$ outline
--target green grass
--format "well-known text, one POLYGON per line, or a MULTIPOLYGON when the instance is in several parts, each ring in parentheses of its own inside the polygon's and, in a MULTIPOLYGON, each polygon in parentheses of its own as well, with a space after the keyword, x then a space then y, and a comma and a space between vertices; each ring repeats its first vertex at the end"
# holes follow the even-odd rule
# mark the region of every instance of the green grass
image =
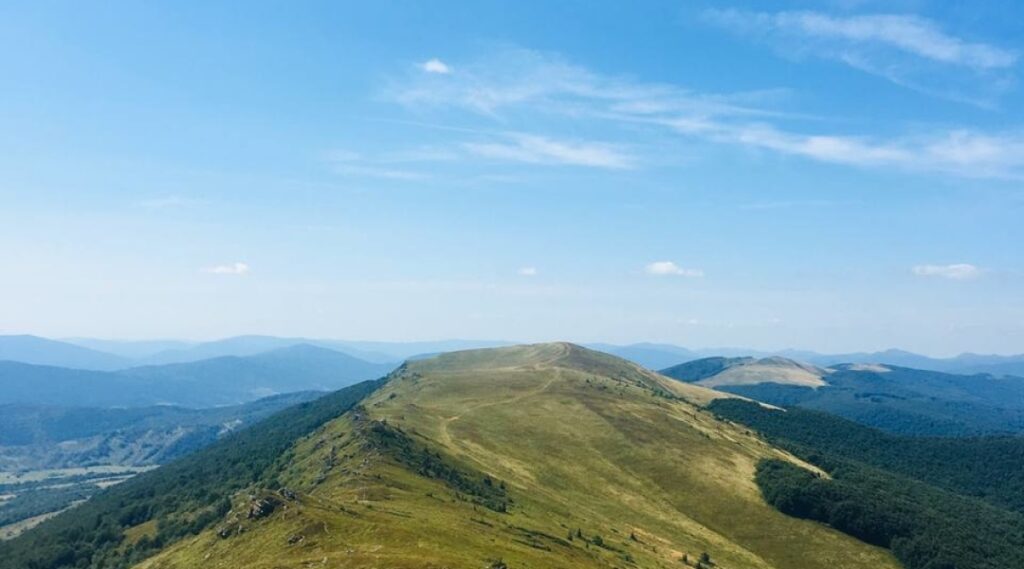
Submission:
POLYGON ((139 566, 147 568, 434 567, 486 567, 499 558, 512 567, 683 567, 682 556, 694 560, 705 551, 720 568, 830 569, 899 567, 886 551, 867 545, 818 524, 787 517, 764 503, 754 481, 755 465, 764 458, 796 459, 713 417, 701 407, 719 395, 701 388, 677 383, 615 358, 562 343, 465 352, 409 364, 362 406, 299 441, 279 462, 275 482, 236 495, 228 518, 217 527, 185 540, 139 566), (509 505, 506 514, 489 507, 464 485, 417 467, 421 449, 466 480, 504 484, 509 505), (286 501, 269 517, 250 521, 245 514, 253 496, 264 496, 279 484, 297 492, 298 500, 286 501), (367 435, 365 424, 384 425, 406 437, 417 450, 407 452, 367 435), (216 530, 227 530, 231 537, 219 538, 216 530))

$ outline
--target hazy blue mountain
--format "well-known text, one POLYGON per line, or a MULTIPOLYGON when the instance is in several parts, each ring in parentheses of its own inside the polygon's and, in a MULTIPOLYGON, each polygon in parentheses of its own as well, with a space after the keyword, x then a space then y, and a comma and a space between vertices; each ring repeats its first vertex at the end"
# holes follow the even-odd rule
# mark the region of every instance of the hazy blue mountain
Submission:
POLYGON ((883 364, 918 369, 938 371, 950 371, 957 366, 951 359, 947 360, 933 358, 898 349, 892 349, 879 352, 864 352, 841 354, 816 354, 810 353, 804 356, 805 361, 817 365, 828 366, 845 363, 854 364, 883 364))
POLYGON ((29 364, 11 361, 0 361, 0 404, 18 403, 75 406, 114 406, 151 405, 159 402, 143 394, 127 379, 115 373, 29 364))
POLYGON ((283 337, 252 335, 245 335, 177 347, 152 354, 138 361, 138 365, 159 365, 175 363, 185 363, 226 356, 250 356, 274 350, 301 345, 310 345, 337 351, 371 363, 398 363, 404 358, 351 345, 347 342, 340 341, 294 337, 283 337))
POLYGON ((127 367, 131 362, 125 358, 65 342, 27 335, 0 336, 0 361, 12 361, 40 365, 45 365, 90 370, 112 370, 127 367))
POLYGON ((967 373, 985 373, 997 376, 1019 376, 1024 377, 1024 356, 976 356, 972 354, 966 354, 959 357, 963 365, 962 372, 967 373))
POLYGON ((514 345, 516 342, 483 340, 472 340, 450 339, 451 340, 403 342, 351 341, 331 341, 339 346, 351 350, 360 350, 364 352, 383 354, 391 360, 402 361, 414 357, 421 357, 426 354, 434 354, 464 350, 497 347, 514 345))
POLYGON ((874 363, 925 370, 938 371, 960 374, 990 373, 994 375, 1024 375, 1024 355, 984 355, 968 353, 949 358, 934 358, 901 350, 893 349, 880 352, 865 352, 842 354, 818 354, 811 352, 794 353, 792 357, 823 366, 830 366, 843 363, 862 364, 874 363))
POLYGON ((666 344, 641 343, 626 345, 618 345, 601 343, 587 344, 587 347, 617 356, 654 370, 661 369, 683 362, 702 357, 697 353, 682 347, 666 344))
POLYGON ((129 360, 140 360, 162 352, 187 349, 196 343, 178 340, 111 340, 88 338, 65 338, 61 341, 94 350, 116 355, 129 360))
POLYGON ((228 356, 188 363, 138 367, 123 371, 122 375, 136 379, 153 386, 161 386, 169 402, 189 406, 204 406, 242 402, 278 393, 308 390, 335 390, 359 381, 381 377, 394 369, 395 365, 370 363, 336 351, 306 344, 300 344, 245 357, 228 356))
POLYGON ((743 358, 706 358, 665 369, 661 373, 680 380, 699 384, 780 406, 796 406, 825 411, 893 433, 909 435, 956 436, 1011 432, 1024 433, 1024 378, 983 375, 963 375, 877 364, 840 364, 827 369, 804 368, 818 376, 809 375, 794 367, 777 368, 758 365, 765 359, 743 358))
POLYGON ((228 356, 243 357, 310 342, 297 338, 282 338, 269 336, 247 335, 173 348, 155 353, 140 360, 140 365, 160 365, 192 362, 228 356))
POLYGON ((333 390, 367 379, 380 377, 393 369, 394 365, 370 363, 339 352, 307 345, 299 345, 245 357, 229 356, 188 363, 138 367, 114 372, 100 372, 0 361, 0 404, 15 403, 51 405, 108 407, 117 406, 131 407, 168 404, 197 407, 239 404, 275 394, 311 390, 333 390))

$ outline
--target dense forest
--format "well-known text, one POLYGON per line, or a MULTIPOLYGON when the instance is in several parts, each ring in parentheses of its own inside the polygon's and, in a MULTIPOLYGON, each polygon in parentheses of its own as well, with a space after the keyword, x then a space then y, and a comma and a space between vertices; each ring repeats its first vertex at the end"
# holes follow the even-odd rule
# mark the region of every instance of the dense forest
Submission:
POLYGON ((820 521, 868 543, 889 548, 907 569, 1005 569, 1024 566, 1024 517, 979 501, 940 490, 932 486, 849 461, 832 461, 828 480, 790 463, 778 460, 767 460, 759 465, 756 480, 768 502, 787 515, 820 521))
POLYGON ((723 399, 714 402, 710 408, 719 417, 744 424, 759 432, 775 444, 786 447, 818 464, 820 455, 846 457, 892 472, 923 481, 950 491, 983 499, 994 505, 1024 514, 1024 437, 1014 436, 979 437, 975 438, 905 437, 895 436, 822 412, 793 408, 783 412, 745 401, 723 399))
POLYGON ((49 521, 20 537, 0 544, 0 569, 111 569, 128 567, 184 536, 197 533, 221 519, 230 506, 229 499, 233 493, 262 479, 296 440, 350 409, 380 385, 382 380, 364 382, 338 391, 316 400, 286 409, 255 425, 224 438, 200 451, 102 492, 84 504, 49 521), (125 530, 148 523, 156 530, 131 543, 125 537, 125 530))
POLYGON ((762 433, 768 440, 825 469, 830 478, 821 477, 784 461, 770 460, 758 465, 757 482, 767 501, 784 513, 826 523, 859 539, 889 548, 908 569, 999 569, 1024 566, 1024 526, 1020 490, 1024 472, 1024 439, 1008 437, 969 439, 939 439, 896 437, 823 413, 798 409, 772 410, 751 402, 720 400, 710 406, 718 417, 744 424, 762 433))

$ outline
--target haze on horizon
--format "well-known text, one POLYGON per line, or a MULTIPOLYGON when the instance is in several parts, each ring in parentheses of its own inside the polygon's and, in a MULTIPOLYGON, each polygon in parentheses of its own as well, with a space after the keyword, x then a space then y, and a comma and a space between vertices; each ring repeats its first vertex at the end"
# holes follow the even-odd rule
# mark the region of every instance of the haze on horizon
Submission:
POLYGON ((20 3, 0 10, 0 333, 60 337, 210 339, 243 334, 400 341, 452 338, 525 341, 662 342, 693 348, 807 349, 832 353, 899 348, 930 355, 1024 352, 1024 108, 1020 84, 1024 9, 1011 3, 887 2, 652 2, 631 11, 609 4, 498 3, 313 3, 286 7, 263 1, 238 7, 205 3, 20 3))

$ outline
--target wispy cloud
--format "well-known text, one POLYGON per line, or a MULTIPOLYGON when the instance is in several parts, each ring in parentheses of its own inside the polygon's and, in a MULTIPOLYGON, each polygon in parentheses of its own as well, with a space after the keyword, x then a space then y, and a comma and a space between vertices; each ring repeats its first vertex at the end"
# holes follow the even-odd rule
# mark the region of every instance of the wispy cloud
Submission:
POLYGON ((620 111, 632 114, 645 114, 678 111, 715 115, 724 113, 763 116, 777 114, 757 107, 755 103, 780 96, 779 90, 762 91, 727 95, 700 93, 670 85, 639 83, 627 77, 607 77, 572 63, 557 55, 520 48, 504 48, 462 65, 458 74, 418 74, 391 85, 384 95, 401 104, 412 107, 461 107, 494 117, 506 110, 526 105, 532 108, 560 114, 578 112, 587 118, 597 111, 603 112, 620 111), (600 108, 594 109, 594 102, 604 103, 600 108))
POLYGON ((532 277, 538 275, 538 271, 536 267, 527 266, 525 267, 521 267, 517 272, 518 275, 526 277, 532 277))
POLYGON ((684 268, 671 261, 657 261, 647 264, 644 269, 647 274, 655 276, 676 276, 696 278, 704 277, 704 273, 702 269, 684 268))
POLYGON ((613 145, 593 142, 555 140, 542 136, 519 133, 509 133, 507 142, 469 142, 464 145, 466 149, 476 155, 495 159, 540 164, 553 164, 583 166, 612 169, 620 169, 631 168, 635 159, 621 151, 613 145))
POLYGON ((987 43, 972 41, 950 34, 935 22, 915 15, 893 14, 872 14, 840 16, 810 11, 787 11, 771 13, 713 9, 703 13, 706 21, 733 31, 746 38, 758 39, 789 55, 832 59, 866 72, 881 76, 895 83, 933 94, 987 106, 1005 88, 1011 68, 1018 62, 1019 54, 1015 51, 987 43))
POLYGON ((394 167, 396 161, 377 158, 369 158, 359 153, 345 150, 334 150, 326 154, 326 160, 334 172, 345 176, 373 178, 406 181, 421 180, 429 177, 426 173, 394 167))
POLYGON ((202 271, 210 274, 225 275, 244 275, 250 273, 250 267, 247 263, 241 262, 235 262, 227 264, 213 266, 202 269, 202 271))
POLYGON ((445 74, 451 73, 451 69, 447 64, 436 58, 433 58, 420 64, 419 66, 421 70, 428 73, 445 74))
MULTIPOLYGON (((951 174, 964 177, 1024 179, 1024 129, 1016 128, 994 131, 942 127, 929 131, 918 126, 913 134, 885 136, 807 128, 807 118, 774 109, 780 95, 777 91, 731 94, 698 93, 680 86, 640 82, 630 78, 606 76, 567 62, 559 56, 519 49, 508 49, 460 67, 461 74, 410 80, 389 90, 388 96, 399 103, 423 110, 430 107, 463 109, 502 124, 525 117, 558 118, 557 125, 593 125, 600 122, 634 138, 647 135, 652 141, 668 132, 684 139, 731 145, 836 164, 951 174)), ((535 163, 563 163, 609 168, 633 168, 642 160, 609 144, 590 141, 567 142, 554 135, 522 134, 507 130, 488 133, 489 140, 464 140, 462 148, 479 156, 535 163)), ((945 55, 936 47, 934 57, 978 58, 976 65, 997 65, 1003 61, 999 55, 945 55)))
POLYGON ((913 274, 924 277, 935 277, 956 280, 967 280, 976 278, 980 276, 983 271, 973 264, 961 263, 956 264, 940 265, 925 264, 912 267, 913 274))

